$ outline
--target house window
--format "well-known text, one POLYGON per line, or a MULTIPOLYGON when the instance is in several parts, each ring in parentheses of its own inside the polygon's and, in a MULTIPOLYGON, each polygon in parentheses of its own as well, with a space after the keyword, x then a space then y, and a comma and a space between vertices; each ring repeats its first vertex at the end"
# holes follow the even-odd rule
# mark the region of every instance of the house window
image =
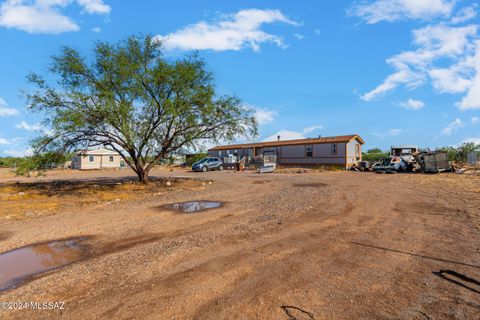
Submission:
POLYGON ((110 156, 109 159, 110 162, 114 162, 114 157, 112 156, 110 156))
POLYGON ((361 145, 357 144, 355 146, 355 156, 357 159, 358 161, 360 157, 360 146, 361 145))
POLYGON ((337 153, 337 144, 335 143, 331 145, 331 153, 332 155, 336 155, 337 153))
POLYGON ((313 157, 313 145, 306 145, 305 148, 305 153, 306 157, 313 157))
POLYGON ((94 157, 95 156, 91 155, 89 157, 89 162, 94 162, 94 157))

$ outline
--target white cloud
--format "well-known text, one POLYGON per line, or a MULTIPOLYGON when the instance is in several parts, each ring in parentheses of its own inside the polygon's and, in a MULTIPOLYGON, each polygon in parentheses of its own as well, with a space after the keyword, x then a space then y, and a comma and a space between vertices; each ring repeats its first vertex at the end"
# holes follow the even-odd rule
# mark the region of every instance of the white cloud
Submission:
POLYGON ((394 73, 387 77, 384 82, 371 91, 364 94, 361 99, 365 101, 370 101, 380 97, 402 85, 412 89, 425 84, 430 80, 434 88, 441 93, 458 93, 467 92, 467 96, 458 104, 460 109, 467 109, 480 108, 480 76, 474 77, 480 70, 480 42, 477 42, 478 37, 477 33, 479 26, 471 25, 460 27, 453 27, 441 23, 432 25, 413 31, 413 42, 417 50, 403 52, 388 59, 387 63, 395 69, 394 73))
POLYGON ((8 156, 15 157, 22 157, 29 156, 33 155, 33 149, 31 148, 27 148, 25 149, 8 149, 3 151, 4 154, 8 156))
MULTIPOLYGON (((70 0, 6 0, 0 7, 0 26, 22 30, 31 33, 59 34, 65 32, 77 31, 81 29, 72 19, 61 12, 64 9, 73 2, 70 0)), ((83 7, 86 12, 92 14, 103 14, 110 12, 110 7, 104 4, 102 0, 77 0, 78 4, 83 7)))
POLYGON ((99 27, 95 27, 91 29, 92 31, 96 33, 99 33, 103 30, 99 27))
POLYGON ((277 137, 280 136, 280 140, 287 140, 304 139, 305 137, 303 133, 301 132, 285 130, 281 130, 276 133, 264 139, 263 141, 277 141, 277 137))
POLYGON ((0 99, 0 117, 9 116, 14 116, 19 114, 19 112, 18 110, 13 108, 9 108, 8 104, 1 98, 0 99))
POLYGON ((450 21, 450 23, 455 24, 461 23, 472 19, 477 16, 476 9, 476 5, 472 6, 471 6, 460 9, 457 13, 450 21))
POLYGON ((33 4, 26 1, 8 0, 0 6, 0 26, 19 29, 31 33, 45 33, 58 34, 63 32, 76 31, 80 30, 79 26, 68 17, 60 13, 57 8, 67 6, 67 1, 52 1, 54 2, 37 1, 33 4))
POLYGON ((475 116, 473 116, 470 118, 471 122, 472 125, 476 125, 476 124, 480 123, 480 118, 475 116))
POLYGON ((299 40, 301 40, 305 39, 305 36, 301 34, 297 33, 295 33, 294 36, 296 38, 299 40))
POLYGON ((461 142, 463 143, 475 143, 476 145, 480 145, 480 137, 470 137, 466 138, 466 139, 461 142))
POLYGON ((300 25, 296 22, 291 20, 278 10, 245 9, 234 14, 224 16, 218 21, 210 23, 203 21, 193 24, 173 33, 164 36, 158 35, 156 39, 161 40, 167 50, 209 50, 220 51, 233 50, 237 51, 246 48, 250 48, 254 51, 259 52, 263 43, 268 42, 273 43, 282 48, 287 47, 281 37, 267 33, 261 29, 264 24, 269 24, 277 22, 292 25, 300 25))
POLYGON ((403 108, 411 110, 418 110, 422 109, 425 105, 425 103, 419 100, 409 99, 407 101, 401 102, 398 105, 403 108))
POLYGON ((383 83, 371 91, 361 96, 361 100, 368 102, 377 98, 383 95, 399 86, 399 85, 404 84, 412 88, 417 87, 423 83, 424 79, 422 76, 411 71, 407 67, 402 66, 399 71, 396 72, 386 78, 383 83))
POLYGON ((459 63, 447 68, 442 68, 432 69, 428 71, 428 73, 432 81, 433 87, 438 91, 442 93, 460 93, 464 92, 471 86, 472 82, 471 80, 467 78, 471 68, 461 63, 459 63))
POLYGON ((461 119, 459 118, 457 118, 453 121, 446 127, 442 130, 442 134, 449 136, 450 135, 455 131, 456 131, 460 128, 464 127, 465 125, 461 119))
POLYGON ((371 134, 381 140, 382 140, 388 137, 392 137, 400 135, 403 131, 403 129, 393 128, 391 129, 384 133, 375 132, 371 132, 371 134))
POLYGON ((25 139, 21 137, 8 138, 4 138, 0 137, 0 145, 16 145, 21 144, 25 142, 25 139))
POLYGON ((279 136, 280 136, 280 140, 286 140, 305 139, 309 133, 311 133, 317 130, 323 129, 323 126, 317 125, 313 125, 315 126, 310 126, 305 128, 300 131, 292 131, 283 129, 274 134, 263 139, 263 141, 277 141, 278 137, 279 136))
POLYGON ((467 94, 456 104, 460 110, 475 109, 480 109, 480 39, 476 43, 476 53, 474 56, 466 58, 464 64, 471 66, 470 72, 475 75, 471 80, 471 84, 468 88, 467 94))
POLYGON ((31 125, 30 125, 24 121, 23 121, 15 126, 17 127, 15 128, 22 129, 29 131, 37 131, 43 128, 43 126, 39 123, 31 125))
POLYGON ((255 111, 254 117, 255 117, 259 125, 262 125, 273 122, 276 117, 278 114, 276 111, 264 108, 257 108, 255 111))
POLYGON ((303 129, 303 134, 307 134, 315 131, 323 129, 323 126, 319 125, 312 125, 314 126, 310 126, 303 129))
POLYGON ((446 17, 450 16, 456 1, 440 0, 377 0, 372 2, 359 4, 354 6, 349 10, 349 14, 360 17, 369 24, 374 24, 382 21, 386 21, 390 22, 398 20, 411 19, 416 19, 429 20, 436 17, 446 17))
POLYGON ((390 129, 388 132, 389 135, 392 136, 397 136, 403 132, 403 130, 401 129, 390 129))
POLYGON ((77 0, 78 4, 82 6, 87 13, 92 14, 106 14, 110 13, 111 9, 111 7, 103 2, 103 0, 77 0))

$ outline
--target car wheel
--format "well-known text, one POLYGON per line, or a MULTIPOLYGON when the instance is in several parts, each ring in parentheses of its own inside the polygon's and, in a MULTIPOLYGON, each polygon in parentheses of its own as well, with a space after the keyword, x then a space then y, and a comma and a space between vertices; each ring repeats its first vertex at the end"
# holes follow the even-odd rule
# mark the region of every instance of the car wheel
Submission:
POLYGON ((208 168, 205 166, 203 166, 202 169, 203 172, 207 172, 208 168))
POLYGON ((223 171, 224 167, 223 169, 223 165, 221 165, 218 167, 219 171, 223 171))

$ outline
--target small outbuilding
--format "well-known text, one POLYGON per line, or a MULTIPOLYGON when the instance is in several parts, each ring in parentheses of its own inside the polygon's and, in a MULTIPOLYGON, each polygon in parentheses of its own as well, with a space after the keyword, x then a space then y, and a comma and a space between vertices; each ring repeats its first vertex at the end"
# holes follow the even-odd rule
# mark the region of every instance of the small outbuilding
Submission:
POLYGON ((90 170, 113 169, 118 169, 126 167, 125 162, 120 155, 120 154, 114 151, 102 148, 99 149, 78 151, 72 160, 72 168, 82 170, 90 170))

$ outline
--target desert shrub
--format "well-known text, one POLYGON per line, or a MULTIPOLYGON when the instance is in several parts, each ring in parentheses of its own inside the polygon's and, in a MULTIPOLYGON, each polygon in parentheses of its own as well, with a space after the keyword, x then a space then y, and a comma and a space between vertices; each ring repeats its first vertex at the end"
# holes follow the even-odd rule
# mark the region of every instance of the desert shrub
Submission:
POLYGON ((0 159, 0 168, 12 168, 22 161, 22 158, 12 157, 3 157, 1 158, 0 159))
POLYGON ((362 154, 362 160, 365 161, 373 162, 378 161, 385 157, 389 156, 389 153, 384 152, 378 153, 368 153, 368 152, 362 154))
POLYGON ((444 151, 446 151, 448 155, 449 161, 461 162, 465 162, 467 161, 467 157, 469 153, 475 151, 479 152, 480 150, 480 145, 476 145, 475 143, 468 142, 470 143, 464 143, 458 147, 457 148, 453 147, 444 147, 439 149, 439 150, 444 151))

